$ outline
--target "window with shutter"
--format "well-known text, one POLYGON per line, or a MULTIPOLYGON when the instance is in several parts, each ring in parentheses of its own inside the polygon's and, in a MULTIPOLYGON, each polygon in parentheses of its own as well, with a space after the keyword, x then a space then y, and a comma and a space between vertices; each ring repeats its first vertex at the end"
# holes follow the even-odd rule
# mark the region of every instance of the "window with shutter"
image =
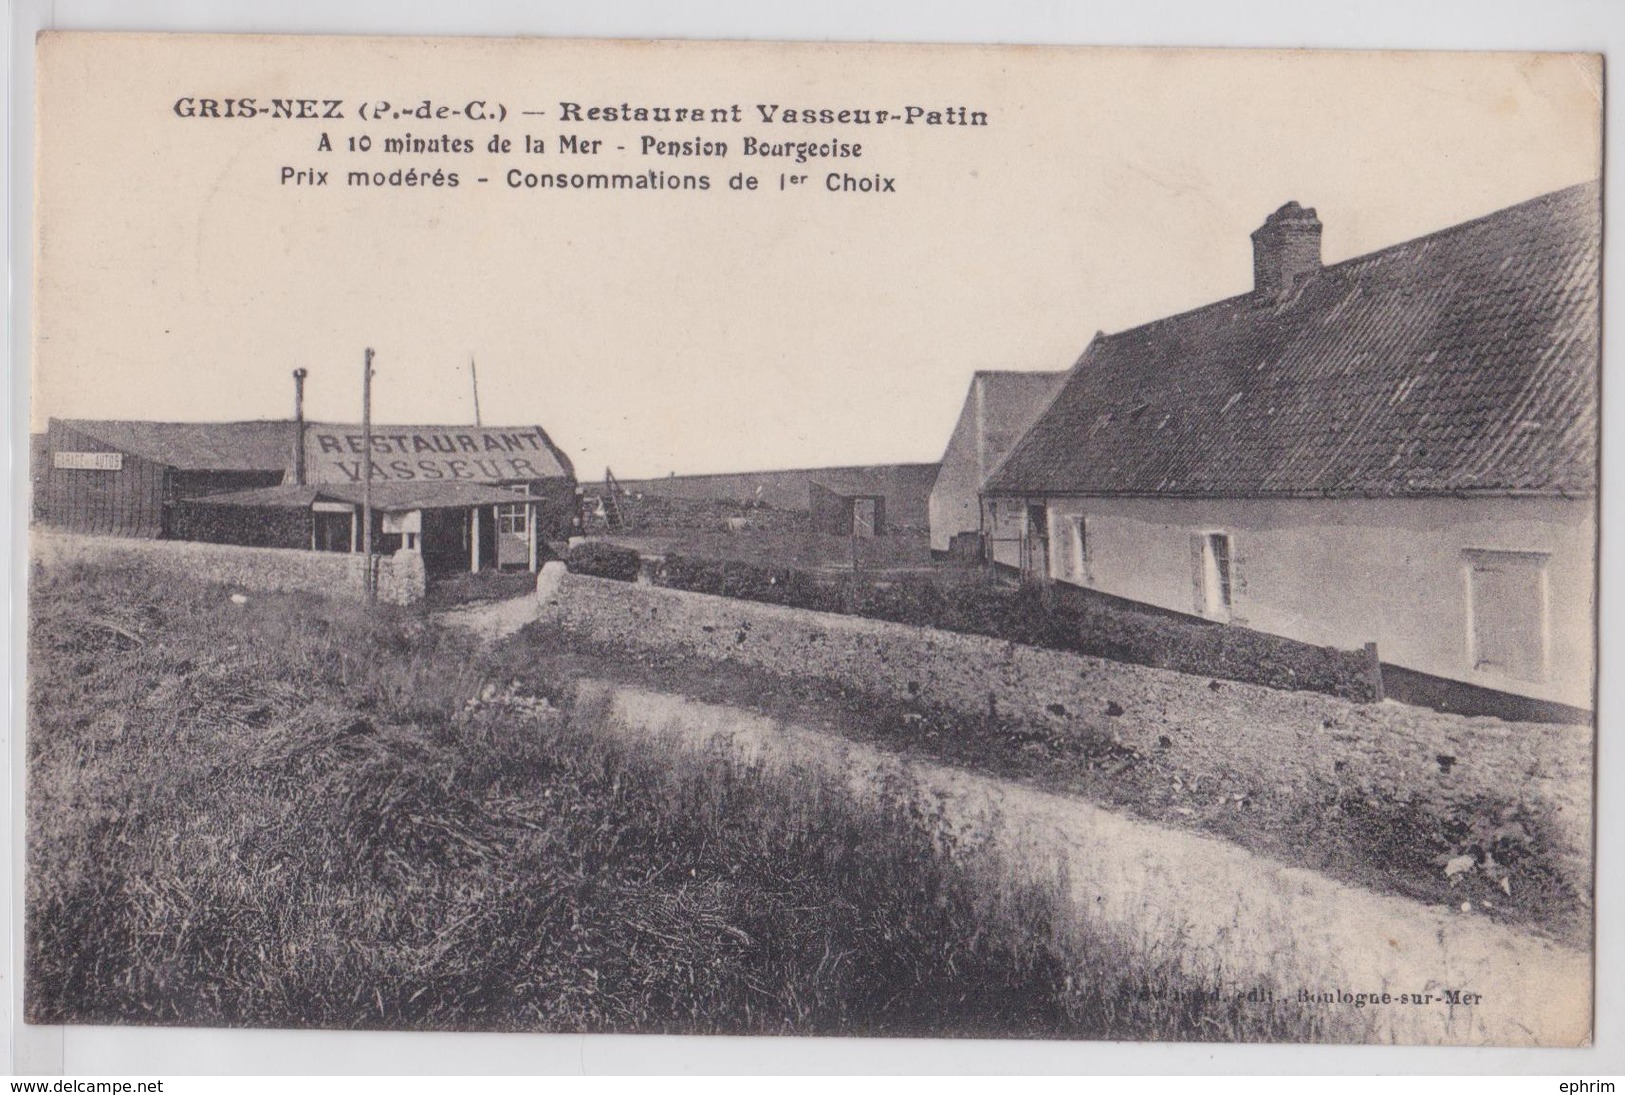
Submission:
POLYGON ((1197 614, 1213 619, 1230 620, 1235 591, 1232 542, 1228 532, 1205 532, 1193 534, 1191 540, 1191 555, 1194 607, 1197 614))
POLYGON ((1471 670, 1526 681, 1540 681, 1546 676, 1547 624, 1546 554, 1542 553, 1477 550, 1469 550, 1466 554, 1468 611, 1468 653, 1471 670))
POLYGON ((1220 533, 1210 533, 1206 539, 1211 560, 1214 587, 1212 593, 1217 596, 1210 596, 1210 603, 1217 609, 1227 611, 1233 606, 1232 557, 1229 535, 1220 533))
POLYGON ((1026 553, 1023 571, 1028 578, 1042 579, 1050 577, 1049 536, 1048 510, 1046 505, 1039 503, 1028 503, 1025 530, 1026 553))
POLYGON ((1190 538, 1190 558, 1193 601, 1193 612, 1198 615, 1204 614, 1206 601, 1204 574, 1204 557, 1203 534, 1193 533, 1190 538))
POLYGON ((1070 519, 1071 540, 1070 547, 1070 566, 1073 577, 1080 582, 1087 580, 1089 572, 1088 533, 1085 515, 1073 515, 1070 519))

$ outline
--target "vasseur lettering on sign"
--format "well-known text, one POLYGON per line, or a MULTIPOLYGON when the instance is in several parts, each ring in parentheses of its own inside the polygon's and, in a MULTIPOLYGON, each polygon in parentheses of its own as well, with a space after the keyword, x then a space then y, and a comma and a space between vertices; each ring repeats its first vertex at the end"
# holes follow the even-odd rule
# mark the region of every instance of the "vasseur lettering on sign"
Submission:
POLYGON ((120 471, 123 467, 123 454, 116 452, 81 452, 59 451, 53 454, 53 466, 58 469, 75 470, 120 471))

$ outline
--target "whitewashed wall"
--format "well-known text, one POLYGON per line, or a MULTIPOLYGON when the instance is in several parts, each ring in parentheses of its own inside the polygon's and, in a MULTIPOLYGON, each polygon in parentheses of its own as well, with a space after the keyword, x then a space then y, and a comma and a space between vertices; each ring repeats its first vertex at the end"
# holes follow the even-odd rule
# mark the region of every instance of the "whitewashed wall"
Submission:
MULTIPOLYGON (((1594 672, 1594 503, 1584 499, 1251 499, 1051 498, 1050 576, 1064 581, 1180 612, 1194 612, 1191 534, 1227 531, 1235 552, 1232 622, 1313 643, 1350 649, 1375 640, 1383 661, 1433 675, 1578 707, 1591 707, 1594 672), (1544 553, 1547 605, 1546 660, 1541 680, 1524 680, 1472 668, 1469 649, 1467 552, 1477 550, 1544 553), (1084 515, 1088 544, 1087 570, 1079 574, 1070 541, 1070 517, 1084 515)), ((1000 500, 1000 511, 1017 512, 1016 499, 1000 500)))

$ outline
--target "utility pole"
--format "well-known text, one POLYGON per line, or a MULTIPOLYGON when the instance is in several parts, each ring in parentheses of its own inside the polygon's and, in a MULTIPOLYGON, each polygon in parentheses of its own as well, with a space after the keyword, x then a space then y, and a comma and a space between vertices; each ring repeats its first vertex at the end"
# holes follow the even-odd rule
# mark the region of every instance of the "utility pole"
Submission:
POLYGON ((470 368, 473 393, 476 427, 482 426, 478 389, 477 374, 474 355, 470 353, 470 368))
POLYGON ((298 485, 304 485, 306 481, 305 448, 304 387, 307 370, 299 366, 292 373, 295 384, 295 413, 296 431, 294 458, 294 482, 298 485))
POLYGON ((363 461, 365 468, 363 483, 363 530, 362 543, 364 559, 364 584, 366 596, 370 602, 376 599, 376 585, 374 579, 372 523, 372 467, 371 392, 373 349, 369 347, 365 349, 363 388, 363 430, 364 444, 363 461))

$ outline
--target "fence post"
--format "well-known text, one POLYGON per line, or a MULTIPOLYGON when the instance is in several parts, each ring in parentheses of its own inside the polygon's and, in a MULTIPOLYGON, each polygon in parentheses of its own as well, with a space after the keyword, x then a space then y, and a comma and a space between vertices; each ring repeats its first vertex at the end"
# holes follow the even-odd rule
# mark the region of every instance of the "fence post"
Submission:
POLYGON ((1381 666, 1377 644, 1373 642, 1368 642, 1363 645, 1366 658, 1368 674, 1372 685, 1373 695, 1372 702, 1381 702, 1384 698, 1384 689, 1381 666))

